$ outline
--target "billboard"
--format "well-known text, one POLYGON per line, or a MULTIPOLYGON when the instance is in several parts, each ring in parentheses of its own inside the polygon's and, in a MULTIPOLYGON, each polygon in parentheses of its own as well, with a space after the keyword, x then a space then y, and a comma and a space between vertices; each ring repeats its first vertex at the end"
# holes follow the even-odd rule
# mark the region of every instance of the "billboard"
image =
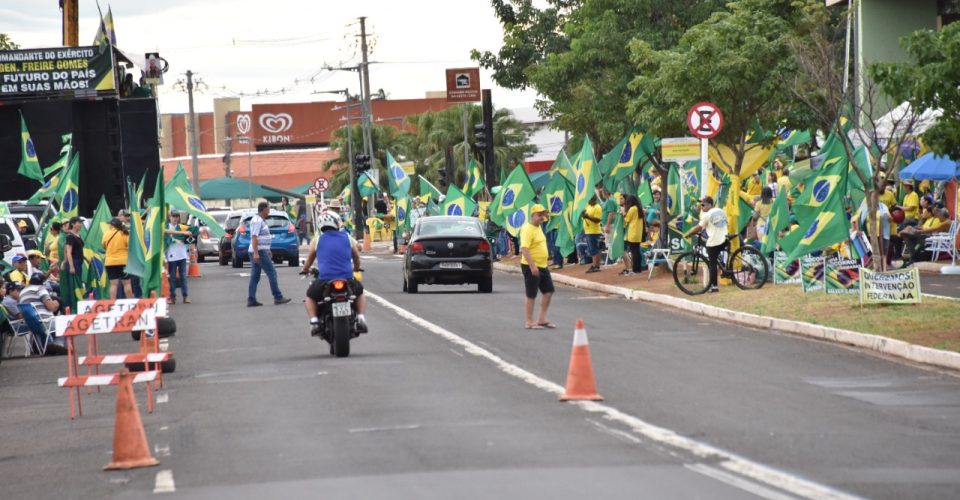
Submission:
POLYGON ((46 97, 86 97, 95 96, 100 92, 114 93, 116 89, 113 67, 112 51, 108 50, 101 51, 96 45, 87 47, 61 47, 53 48, 0 51, 0 100, 46 97))

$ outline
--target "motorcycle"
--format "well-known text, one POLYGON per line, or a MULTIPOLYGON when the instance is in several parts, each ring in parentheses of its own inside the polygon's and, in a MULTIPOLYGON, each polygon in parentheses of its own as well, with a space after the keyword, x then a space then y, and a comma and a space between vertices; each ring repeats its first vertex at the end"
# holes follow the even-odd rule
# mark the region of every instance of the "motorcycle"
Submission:
MULTIPOLYGON (((330 344, 330 354, 339 357, 347 357, 350 353, 350 340, 365 332, 358 328, 356 303, 357 297, 349 281, 338 279, 324 281, 322 285, 321 298, 317 303, 319 323, 314 327, 317 331, 313 333, 330 344)), ((318 279, 319 271, 315 268, 311 268, 309 274, 314 280, 318 279)))

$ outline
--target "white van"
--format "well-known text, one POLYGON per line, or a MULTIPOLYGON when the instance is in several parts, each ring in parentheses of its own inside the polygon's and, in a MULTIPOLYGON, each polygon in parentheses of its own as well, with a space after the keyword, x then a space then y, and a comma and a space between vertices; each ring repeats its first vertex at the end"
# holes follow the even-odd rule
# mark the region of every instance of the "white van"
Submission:
POLYGON ((15 220, 9 217, 0 217, 0 249, 3 249, 3 258, 8 264, 12 262, 12 258, 18 254, 25 254, 26 251, 15 220), (9 249, 5 248, 9 245, 9 249))

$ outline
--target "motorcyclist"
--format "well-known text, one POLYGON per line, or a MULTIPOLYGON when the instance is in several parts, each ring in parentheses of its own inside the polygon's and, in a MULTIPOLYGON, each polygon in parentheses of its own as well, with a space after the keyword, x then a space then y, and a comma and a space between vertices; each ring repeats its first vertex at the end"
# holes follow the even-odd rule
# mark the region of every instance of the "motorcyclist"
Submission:
POLYGON ((315 259, 320 273, 307 290, 305 301, 305 307, 311 326, 311 335, 319 335, 321 328, 319 321, 317 303, 322 300, 323 284, 328 281, 338 279, 347 281, 356 296, 357 326, 360 333, 365 333, 367 329, 365 318, 365 298, 362 285, 352 274, 360 270, 360 257, 356 247, 351 245, 347 233, 340 231, 340 215, 328 210, 318 218, 318 228, 321 233, 315 246, 311 249, 299 274, 307 274, 315 259))

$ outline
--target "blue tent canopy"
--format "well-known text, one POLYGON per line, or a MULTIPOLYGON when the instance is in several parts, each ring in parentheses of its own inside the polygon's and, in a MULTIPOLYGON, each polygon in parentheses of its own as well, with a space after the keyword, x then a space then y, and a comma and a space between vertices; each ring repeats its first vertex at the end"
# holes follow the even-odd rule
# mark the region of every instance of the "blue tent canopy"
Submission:
POLYGON ((948 157, 941 156, 931 153, 927 153, 904 168, 899 174, 900 179, 920 180, 949 181, 960 176, 960 164, 948 157))

